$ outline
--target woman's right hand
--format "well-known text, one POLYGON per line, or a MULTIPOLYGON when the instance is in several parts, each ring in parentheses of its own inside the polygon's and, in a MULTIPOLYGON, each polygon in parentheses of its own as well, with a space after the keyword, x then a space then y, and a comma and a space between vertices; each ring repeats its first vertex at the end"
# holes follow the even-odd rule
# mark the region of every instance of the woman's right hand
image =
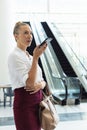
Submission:
POLYGON ((38 59, 40 56, 45 50, 47 46, 47 43, 42 46, 38 46, 34 49, 33 54, 33 58, 38 59))

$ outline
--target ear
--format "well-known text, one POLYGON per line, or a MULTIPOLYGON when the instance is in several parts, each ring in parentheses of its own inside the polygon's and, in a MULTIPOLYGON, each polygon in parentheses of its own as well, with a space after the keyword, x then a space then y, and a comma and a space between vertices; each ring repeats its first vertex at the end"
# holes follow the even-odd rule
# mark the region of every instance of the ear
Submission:
POLYGON ((18 34, 14 34, 14 35, 16 42, 18 38, 18 34))

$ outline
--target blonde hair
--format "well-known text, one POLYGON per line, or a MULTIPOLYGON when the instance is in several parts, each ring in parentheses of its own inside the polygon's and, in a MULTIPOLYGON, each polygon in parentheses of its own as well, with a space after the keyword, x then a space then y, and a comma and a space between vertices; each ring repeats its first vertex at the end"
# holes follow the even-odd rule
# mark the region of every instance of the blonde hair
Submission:
POLYGON ((13 34, 18 34, 18 32, 20 28, 20 26, 24 26, 29 24, 22 22, 17 22, 14 27, 13 32, 13 34))

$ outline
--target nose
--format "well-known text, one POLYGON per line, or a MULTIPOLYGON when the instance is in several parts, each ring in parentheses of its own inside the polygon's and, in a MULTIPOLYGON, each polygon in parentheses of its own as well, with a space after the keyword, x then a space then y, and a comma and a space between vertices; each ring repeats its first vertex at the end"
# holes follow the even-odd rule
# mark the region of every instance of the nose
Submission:
POLYGON ((31 39, 33 38, 32 34, 28 37, 31 39))
POLYGON ((30 39, 32 39, 33 35, 32 37, 32 34, 29 33, 27 37, 30 39))
POLYGON ((33 35, 31 33, 30 36, 31 40, 33 37, 33 35))

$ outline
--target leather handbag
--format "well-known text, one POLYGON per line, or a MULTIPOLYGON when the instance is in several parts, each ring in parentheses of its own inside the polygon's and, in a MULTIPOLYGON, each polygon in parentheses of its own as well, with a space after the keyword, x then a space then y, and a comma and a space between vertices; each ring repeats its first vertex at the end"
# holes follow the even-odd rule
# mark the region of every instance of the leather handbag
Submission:
POLYGON ((55 107, 53 103, 52 102, 52 96, 51 95, 49 96, 45 95, 44 91, 43 93, 43 97, 44 97, 42 101, 40 103, 40 120, 42 129, 47 130, 54 130, 59 122, 59 117, 55 107))

